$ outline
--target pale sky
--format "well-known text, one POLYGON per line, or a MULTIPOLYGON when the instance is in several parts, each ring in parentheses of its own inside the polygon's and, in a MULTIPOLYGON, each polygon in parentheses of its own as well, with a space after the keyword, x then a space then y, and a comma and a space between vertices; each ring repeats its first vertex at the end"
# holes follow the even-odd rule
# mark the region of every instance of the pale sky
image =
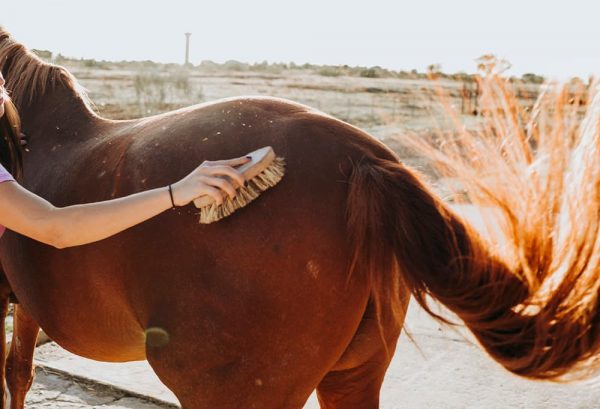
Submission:
POLYGON ((162 62, 184 62, 185 31, 191 32, 191 63, 198 63, 205 59, 221 62, 231 59, 247 62, 285 62, 374 66, 408 70, 415 68, 423 72, 429 64, 440 63, 444 72, 475 71, 475 58, 486 53, 492 53, 511 62, 513 67, 508 73, 518 75, 528 71, 559 79, 575 76, 600 75, 600 3, 594 0, 409 0, 319 0, 215 0, 209 1, 157 0, 2 0, 0 7, 0 23, 19 41, 31 48, 47 49, 68 56, 112 60, 152 60, 162 62))

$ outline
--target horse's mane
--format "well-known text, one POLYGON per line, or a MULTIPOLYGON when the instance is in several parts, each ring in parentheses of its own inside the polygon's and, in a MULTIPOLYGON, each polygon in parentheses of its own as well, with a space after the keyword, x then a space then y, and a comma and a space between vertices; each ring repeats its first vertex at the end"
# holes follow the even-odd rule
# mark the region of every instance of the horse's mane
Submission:
POLYGON ((16 41, 4 27, 0 26, 0 72, 4 74, 9 93, 12 100, 19 109, 25 109, 36 97, 60 86, 73 91, 74 96, 80 100, 86 108, 91 111, 91 102, 85 91, 72 74, 63 67, 45 62, 32 52, 27 49, 24 45, 16 41))

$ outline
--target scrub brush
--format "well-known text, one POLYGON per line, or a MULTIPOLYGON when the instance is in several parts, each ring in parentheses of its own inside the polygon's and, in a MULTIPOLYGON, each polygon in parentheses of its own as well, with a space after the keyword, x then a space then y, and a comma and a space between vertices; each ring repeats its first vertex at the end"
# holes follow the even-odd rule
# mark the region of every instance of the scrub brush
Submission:
POLYGON ((283 158, 277 157, 271 147, 264 147, 245 155, 251 157, 250 161, 236 168, 239 171, 244 175, 247 181, 247 185, 239 188, 234 198, 227 197, 224 201, 222 205, 217 205, 215 201, 211 196, 207 195, 202 196, 194 200, 194 205, 200 209, 200 218, 199 222, 203 224, 209 224, 222 219, 230 215, 237 210, 247 205, 259 196, 264 191, 274 186, 283 178, 285 170, 285 162, 283 158))

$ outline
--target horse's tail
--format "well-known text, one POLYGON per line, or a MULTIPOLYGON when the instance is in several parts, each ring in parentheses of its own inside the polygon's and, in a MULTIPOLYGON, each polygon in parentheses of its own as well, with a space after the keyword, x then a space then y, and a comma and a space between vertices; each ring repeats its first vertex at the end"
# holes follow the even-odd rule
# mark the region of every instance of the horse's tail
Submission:
MULTIPOLYGON (((514 373, 531 378, 558 378, 575 369, 595 370, 600 342, 600 314, 598 302, 600 251, 599 229, 600 167, 600 132, 598 122, 592 126, 582 126, 582 137, 567 149, 564 141, 555 140, 553 147, 547 140, 524 144, 518 149, 534 149, 528 163, 536 166, 535 155, 551 153, 551 163, 535 172, 525 168, 510 175, 498 175, 493 181, 505 177, 507 183, 491 186, 481 179, 460 181, 479 184, 480 192, 487 193, 508 226, 504 243, 496 247, 483 235, 479 234, 425 187, 416 175, 396 161, 369 155, 354 165, 350 180, 347 214, 348 225, 354 251, 350 274, 368 273, 373 297, 380 308, 390 308, 403 317, 399 286, 408 285, 418 302, 433 314, 427 304, 427 296, 437 299, 461 318, 493 359, 514 373), (511 176, 523 179, 519 185, 511 176)), ((457 158, 445 156, 445 167, 457 158)))

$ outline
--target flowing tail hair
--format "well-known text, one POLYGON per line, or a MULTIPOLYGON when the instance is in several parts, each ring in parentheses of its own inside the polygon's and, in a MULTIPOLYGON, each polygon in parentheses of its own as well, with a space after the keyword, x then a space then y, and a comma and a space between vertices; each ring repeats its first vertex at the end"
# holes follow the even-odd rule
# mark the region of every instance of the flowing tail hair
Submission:
MULTIPOLYGON (((493 359, 515 374, 537 379, 571 379, 586 375, 596 369, 600 360, 597 354, 600 347, 600 314, 598 308, 598 292, 600 284, 600 99, 597 95, 588 106, 583 119, 578 99, 581 95, 568 88, 541 94, 532 110, 522 110, 513 90, 501 78, 491 75, 481 85, 483 106, 487 107, 479 127, 474 130, 459 128, 458 132, 444 136, 441 146, 413 139, 413 144, 436 164, 439 169, 456 180, 469 203, 485 209, 483 219, 492 227, 485 233, 475 230, 426 187, 417 174, 396 161, 368 155, 354 165, 351 175, 347 209, 348 229, 354 250, 350 274, 368 273, 374 299, 378 308, 390 308, 399 318, 403 316, 400 286, 408 286, 417 301, 430 313, 440 319, 427 304, 430 295, 458 315, 493 359)), ((591 86, 586 95, 593 98, 591 86)))

